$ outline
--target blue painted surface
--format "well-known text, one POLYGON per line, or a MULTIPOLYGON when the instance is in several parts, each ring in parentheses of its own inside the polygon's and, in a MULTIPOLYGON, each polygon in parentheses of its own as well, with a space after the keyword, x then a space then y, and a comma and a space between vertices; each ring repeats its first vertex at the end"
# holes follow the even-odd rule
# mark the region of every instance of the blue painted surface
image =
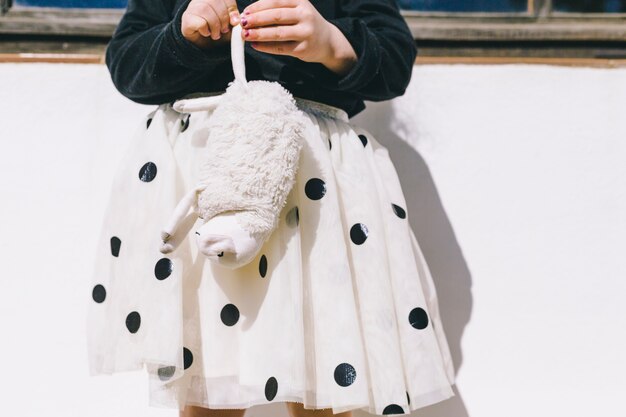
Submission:
MULTIPOLYGON (((400 7, 407 10, 428 11, 473 12, 522 12, 527 10, 527 0, 396 0, 400 7)), ((566 12, 589 12, 626 13, 626 0, 554 0, 554 10, 566 12)), ((26 6, 84 8, 125 8, 128 0, 15 0, 15 5, 26 6)))
POLYGON ((76 8, 125 8, 127 4, 127 0, 15 0, 14 4, 21 6, 55 7, 76 8))
POLYGON ((559 11, 568 12, 606 13, 626 13, 626 0, 554 0, 554 9, 559 11))
MULTIPOLYGON (((409 10, 436 11, 448 11, 469 12, 473 11, 500 12, 512 11, 517 12, 525 11, 527 6, 527 0, 396 0, 401 8, 409 10)), ((125 8, 127 4, 127 0, 15 0, 15 4, 22 6, 61 7, 94 8, 125 8)), ((615 0, 609 0, 606 2, 615 2, 615 0)))
POLYGON ((428 11, 472 12, 523 12, 527 10, 527 0, 397 0, 400 7, 407 10, 428 11))

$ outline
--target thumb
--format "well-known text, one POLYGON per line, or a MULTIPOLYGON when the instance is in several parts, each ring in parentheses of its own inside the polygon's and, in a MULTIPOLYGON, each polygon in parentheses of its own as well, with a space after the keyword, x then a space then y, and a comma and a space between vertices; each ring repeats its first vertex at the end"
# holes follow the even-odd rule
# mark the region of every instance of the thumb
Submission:
POLYGON ((237 5, 235 0, 227 0, 227 7, 229 14, 230 19, 230 23, 232 26, 236 26, 240 21, 240 17, 237 5))

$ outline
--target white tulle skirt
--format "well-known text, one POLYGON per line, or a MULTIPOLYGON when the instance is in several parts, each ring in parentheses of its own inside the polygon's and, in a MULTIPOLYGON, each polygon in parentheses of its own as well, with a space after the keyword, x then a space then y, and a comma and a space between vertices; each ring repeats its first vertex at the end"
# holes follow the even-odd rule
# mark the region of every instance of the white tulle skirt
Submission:
POLYGON ((308 114, 310 128, 301 154, 296 183, 281 214, 281 223, 252 262, 236 271, 220 267, 199 254, 191 233, 175 251, 165 256, 160 251, 160 231, 180 198, 196 183, 200 163, 199 156, 208 136, 203 121, 211 116, 217 98, 199 95, 186 100, 186 114, 176 110, 178 102, 160 105, 139 124, 115 174, 97 249, 89 297, 86 325, 90 375, 145 369, 149 377, 150 406, 183 409, 186 404, 210 408, 247 408, 254 405, 286 401, 300 402, 309 409, 332 408, 334 413, 357 409, 378 415, 407 413, 453 396, 454 369, 438 309, 437 296, 429 270, 408 221, 405 198, 388 152, 370 133, 350 123, 344 110, 297 97, 298 106, 308 114))

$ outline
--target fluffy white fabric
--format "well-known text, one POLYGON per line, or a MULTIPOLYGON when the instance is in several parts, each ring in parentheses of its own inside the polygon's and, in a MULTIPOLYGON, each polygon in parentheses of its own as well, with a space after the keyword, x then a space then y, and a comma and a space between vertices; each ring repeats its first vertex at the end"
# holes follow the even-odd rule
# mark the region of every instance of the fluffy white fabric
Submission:
POLYGON ((197 243, 200 250, 212 260, 235 269, 252 260, 278 225, 280 213, 295 182, 300 152, 304 139, 307 117, 298 107, 292 94, 278 83, 262 80, 246 82, 243 43, 240 37, 241 26, 237 25, 233 30, 231 45, 233 68, 236 78, 229 85, 207 123, 209 136, 202 155, 203 162, 199 174, 199 183, 182 198, 162 233, 163 244, 160 252, 167 253, 173 251, 185 237, 188 230, 180 227, 195 213, 206 222, 197 231, 197 243), (227 220, 215 217, 226 212, 232 213, 227 220), (222 250, 234 256, 214 256, 222 250))
POLYGON ((235 211, 237 220, 245 230, 265 240, 277 226, 278 216, 295 181, 304 128, 305 116, 297 106, 291 94, 278 83, 259 80, 246 83, 232 82, 209 120, 209 137, 203 158, 206 162, 200 170, 200 183, 203 188, 198 198, 199 215, 206 221, 225 211, 235 211))

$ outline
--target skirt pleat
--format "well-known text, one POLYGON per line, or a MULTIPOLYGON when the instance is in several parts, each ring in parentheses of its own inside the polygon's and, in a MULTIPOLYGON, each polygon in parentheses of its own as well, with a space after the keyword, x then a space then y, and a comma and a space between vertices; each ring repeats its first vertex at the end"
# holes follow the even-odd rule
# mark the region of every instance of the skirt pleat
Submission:
POLYGON ((403 414, 453 396, 454 369, 440 317, 434 283, 409 221, 402 189, 388 151, 369 132, 350 123, 344 110, 300 98, 296 100, 308 119, 296 180, 281 214, 280 223, 252 262, 235 270, 218 266, 199 253, 192 235, 203 219, 188 218, 190 233, 172 254, 160 254, 160 231, 181 197, 197 183, 202 152, 208 136, 207 123, 218 101, 199 96, 189 99, 206 105, 188 113, 177 111, 175 103, 158 105, 137 128, 113 178, 113 184, 98 243, 86 324, 91 376, 145 368, 149 377, 149 405, 182 409, 187 404, 216 409, 241 408, 281 401, 302 402, 307 409, 332 408, 334 413, 358 409, 374 414, 403 414))

